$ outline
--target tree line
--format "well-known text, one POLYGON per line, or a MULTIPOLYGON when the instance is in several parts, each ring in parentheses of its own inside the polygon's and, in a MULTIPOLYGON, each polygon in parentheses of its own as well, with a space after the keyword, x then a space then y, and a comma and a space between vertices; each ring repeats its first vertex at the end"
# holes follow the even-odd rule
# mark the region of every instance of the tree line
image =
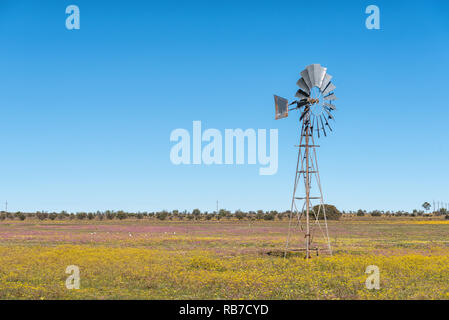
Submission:
MULTIPOLYGON (((228 220, 246 220, 250 221, 263 220, 268 221, 288 219, 291 213, 289 210, 279 212, 275 210, 267 211, 260 210, 256 211, 247 211, 237 210, 232 212, 225 209, 221 209, 217 212, 203 212, 198 209, 190 211, 182 211, 177 210, 169 211, 165 210, 154 212, 132 212, 108 210, 104 211, 69 213, 65 211, 58 212, 48 212, 44 211, 30 212, 8 212, 0 211, 0 221, 9 220, 23 220, 27 219, 50 220, 114 220, 137 219, 172 220, 192 220, 196 221, 201 220, 206 221, 215 220, 213 221, 228 220)), ((340 212, 335 206, 326 204, 325 207, 327 220, 338 220, 342 215, 349 216, 371 216, 375 217, 384 216, 409 216, 413 217, 426 215, 445 216, 449 220, 449 214, 444 207, 437 212, 430 213, 420 210, 413 210, 412 212, 402 211, 393 211, 373 210, 369 211, 360 209, 356 211, 344 211, 340 212)), ((320 220, 324 219, 322 208, 318 217, 320 220)), ((318 213, 318 206, 314 206, 313 211, 318 213)), ((317 218, 312 213, 311 218, 317 218)))
MULTIPOLYGON (((218 221, 223 220, 264 220, 268 221, 288 219, 290 215, 290 211, 279 212, 275 210, 269 211, 260 210, 247 212, 239 210, 232 212, 228 210, 222 209, 217 212, 203 212, 198 209, 195 209, 190 212, 177 210, 169 211, 165 210, 156 212, 133 212, 106 210, 108 211, 85 212, 69 213, 65 211, 58 212, 51 212, 41 211, 29 213, 21 212, 0 212, 0 221, 7 220, 23 220, 27 219, 50 220, 113 220, 136 219, 175 220, 214 220, 218 221)), ((335 220, 341 218, 341 213, 334 206, 326 205, 326 218, 330 220, 335 220)), ((319 219, 323 219, 322 210, 319 219)), ((313 208, 318 212, 318 205, 313 208)))
POLYGON ((392 211, 376 210, 368 211, 360 209, 356 211, 351 211, 343 212, 343 214, 348 214, 358 216, 409 216, 413 217, 429 215, 436 216, 444 216, 449 217, 448 212, 445 208, 432 212, 428 211, 426 212, 422 210, 414 210, 410 212, 406 211, 392 211))

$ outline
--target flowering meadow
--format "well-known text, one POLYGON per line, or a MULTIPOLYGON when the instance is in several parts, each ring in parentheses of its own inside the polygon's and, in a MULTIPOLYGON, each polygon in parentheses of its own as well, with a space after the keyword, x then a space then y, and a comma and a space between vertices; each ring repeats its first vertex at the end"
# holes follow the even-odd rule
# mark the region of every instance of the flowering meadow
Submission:
MULTIPOLYGON (((288 221, 239 221, 235 220, 207 221, 163 221, 141 220, 111 221, 70 221, 8 220, 0 222, 0 299, 271 299, 449 299, 449 221, 441 219, 390 217, 375 218, 371 217, 345 218, 330 222, 329 228, 334 254, 315 256, 307 262, 300 253, 288 255, 285 259, 281 253, 285 245, 288 221), (380 273, 380 290, 369 290, 364 286, 368 275, 364 272, 369 265, 378 265, 380 273), (77 265, 80 271, 80 289, 66 289, 66 268, 70 265, 77 265)), ((290 242, 299 246, 304 237, 296 234, 290 242)))

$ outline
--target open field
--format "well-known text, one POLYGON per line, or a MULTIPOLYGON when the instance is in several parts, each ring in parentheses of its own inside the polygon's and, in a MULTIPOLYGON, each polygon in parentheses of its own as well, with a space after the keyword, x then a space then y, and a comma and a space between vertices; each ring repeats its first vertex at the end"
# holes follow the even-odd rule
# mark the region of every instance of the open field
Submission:
MULTIPOLYGON (((288 221, 167 221, 145 220, 103 221, 4 221, 0 223, 0 299, 449 299, 449 221, 443 219, 383 217, 364 217, 360 218, 346 218, 329 224, 334 255, 314 257, 310 262, 299 256, 283 257, 266 254, 284 248, 288 221), (365 268, 370 265, 377 265, 380 270, 380 290, 365 289, 365 268), (79 290, 68 290, 64 284, 68 275, 65 271, 68 265, 77 265, 80 269, 81 286, 79 290)), ((298 235, 292 242, 303 241, 298 235)))

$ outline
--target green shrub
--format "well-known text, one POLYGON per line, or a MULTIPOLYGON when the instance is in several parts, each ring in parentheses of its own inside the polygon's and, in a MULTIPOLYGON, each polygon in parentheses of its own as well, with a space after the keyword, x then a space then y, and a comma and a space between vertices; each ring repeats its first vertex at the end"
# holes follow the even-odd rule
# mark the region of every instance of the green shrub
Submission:
MULTIPOLYGON (((327 220, 338 220, 341 218, 342 214, 335 206, 327 204, 323 204, 325 210, 322 208, 319 210, 320 205, 317 205, 312 208, 316 215, 319 212, 318 220, 323 220, 324 218, 324 211, 325 211, 327 220)), ((316 219, 314 213, 310 216, 314 219, 316 219)))

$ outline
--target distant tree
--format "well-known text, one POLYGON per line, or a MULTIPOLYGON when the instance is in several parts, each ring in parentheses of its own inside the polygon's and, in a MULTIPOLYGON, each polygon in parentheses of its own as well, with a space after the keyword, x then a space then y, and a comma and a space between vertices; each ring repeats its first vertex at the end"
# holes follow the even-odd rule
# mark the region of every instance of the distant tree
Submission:
POLYGON ((427 212, 429 211, 431 207, 430 203, 426 202, 425 201, 422 205, 422 206, 427 212))
POLYGON ((123 212, 126 214, 126 218, 132 218, 136 217, 136 214, 131 212, 123 212))
POLYGON ((77 219, 82 220, 86 219, 87 217, 87 213, 83 212, 78 212, 76 215, 77 219))
POLYGON ((258 220, 262 220, 264 218, 264 214, 265 215, 263 210, 258 210, 256 213, 255 218, 258 220))
POLYGON ((41 220, 44 220, 48 218, 48 213, 44 212, 38 212, 40 211, 36 212, 36 216, 39 220, 43 221, 41 220))
POLYGON ((194 209, 192 212, 193 217, 194 215, 195 220, 198 220, 201 214, 201 211, 198 209, 194 209))
POLYGON ((106 211, 105 212, 105 217, 109 220, 113 220, 115 218, 116 214, 113 212, 109 210, 108 210, 106 211))
MULTIPOLYGON (((342 214, 335 206, 327 204, 324 204, 324 210, 323 209, 319 210, 320 205, 317 205, 313 207, 313 211, 316 215, 319 212, 318 219, 323 221, 324 217, 324 211, 325 211, 327 221, 328 220, 338 220, 341 218, 342 214)), ((313 220, 316 217, 312 214, 313 220)))
POLYGON ((365 212, 361 209, 359 209, 356 214, 358 216, 365 216, 365 212))
POLYGON ((371 216, 376 217, 380 217, 382 215, 381 211, 377 210, 373 210, 370 214, 371 216))
POLYGON ((126 212, 120 210, 120 211, 117 212, 117 218, 120 220, 126 219, 128 217, 127 213, 124 213, 126 212))
POLYGON ((166 219, 168 215, 168 212, 164 210, 165 211, 157 212, 156 214, 156 218, 160 220, 161 220, 161 221, 166 219))
POLYGON ((242 220, 246 217, 246 213, 245 213, 240 210, 236 210, 238 211, 235 211, 234 215, 238 220, 242 220))
POLYGON ((272 212, 266 213, 264 214, 263 219, 267 221, 271 221, 275 219, 276 215, 275 211, 270 211, 272 212))
POLYGON ((222 218, 226 217, 226 210, 222 209, 220 209, 218 214, 218 218, 217 216, 218 220, 220 220, 222 218))
POLYGON ((284 218, 288 218, 290 215, 290 210, 286 211, 278 213, 278 216, 279 220, 283 220, 284 218))
POLYGON ((59 213, 58 218, 60 220, 62 220, 69 216, 69 214, 65 211, 63 210, 59 213))

